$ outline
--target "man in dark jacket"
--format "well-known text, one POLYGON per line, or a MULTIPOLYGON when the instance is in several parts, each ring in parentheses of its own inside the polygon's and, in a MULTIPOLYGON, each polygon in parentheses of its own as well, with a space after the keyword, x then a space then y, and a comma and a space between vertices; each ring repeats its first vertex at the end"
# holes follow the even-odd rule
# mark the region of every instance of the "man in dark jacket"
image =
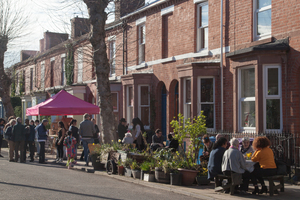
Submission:
POLYGON ((121 118, 120 122, 118 126, 118 136, 120 140, 121 138, 121 140, 125 137, 125 133, 127 133, 128 129, 128 125, 126 125, 126 121, 125 118, 121 118))
POLYGON ((40 146, 39 163, 44 164, 46 164, 45 159, 45 143, 47 140, 48 134, 47 136, 47 131, 46 127, 48 123, 48 120, 44 119, 41 124, 40 124, 36 127, 37 135, 37 141, 39 142, 40 146))
POLYGON ((25 134, 25 128, 23 124, 22 123, 22 119, 18 117, 16 120, 17 120, 17 124, 13 127, 13 135, 15 142, 15 161, 18 162, 19 155, 18 151, 20 150, 20 162, 23 163, 25 162, 24 157, 24 152, 25 134))
POLYGON ((28 146, 29 146, 30 156, 31 160, 29 161, 32 162, 34 161, 34 159, 35 141, 34 143, 35 135, 35 131, 34 126, 29 124, 29 119, 26 119, 25 122, 26 126, 25 127, 25 132, 26 132, 25 136, 26 138, 24 148, 25 153, 24 154, 24 162, 26 159, 26 151, 28 146))

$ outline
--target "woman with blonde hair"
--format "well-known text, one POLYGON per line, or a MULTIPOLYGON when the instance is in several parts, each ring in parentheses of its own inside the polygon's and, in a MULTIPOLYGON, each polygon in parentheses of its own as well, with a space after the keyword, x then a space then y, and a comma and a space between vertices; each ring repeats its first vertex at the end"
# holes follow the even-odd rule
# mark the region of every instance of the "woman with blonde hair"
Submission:
POLYGON ((11 119, 5 126, 4 128, 5 134, 5 138, 8 142, 9 152, 9 162, 14 162, 14 151, 15 147, 14 140, 13 136, 12 131, 13 126, 16 124, 16 120, 15 119, 11 119))

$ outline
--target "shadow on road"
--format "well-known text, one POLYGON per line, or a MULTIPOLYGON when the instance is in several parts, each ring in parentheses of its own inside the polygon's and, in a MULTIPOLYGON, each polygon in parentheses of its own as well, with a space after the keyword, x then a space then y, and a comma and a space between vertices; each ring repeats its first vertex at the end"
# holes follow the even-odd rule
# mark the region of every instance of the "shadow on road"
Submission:
POLYGON ((48 190, 46 191, 58 192, 70 194, 74 195, 78 195, 86 197, 89 197, 98 198, 112 200, 121 200, 119 199, 111 198, 102 196, 94 195, 79 193, 71 191, 67 191, 63 190, 53 189, 41 187, 25 185, 21 184, 10 183, 4 182, 0 182, 0 184, 14 186, 21 187, 25 187, 33 189, 48 190))

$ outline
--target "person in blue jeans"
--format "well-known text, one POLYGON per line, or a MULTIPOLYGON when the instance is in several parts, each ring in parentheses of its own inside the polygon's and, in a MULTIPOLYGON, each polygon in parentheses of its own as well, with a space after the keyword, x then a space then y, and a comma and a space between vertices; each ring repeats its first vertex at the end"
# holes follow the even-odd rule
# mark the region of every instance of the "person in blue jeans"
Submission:
POLYGON ((81 122, 79 126, 79 133, 82 139, 82 142, 84 150, 84 159, 86 163, 86 165, 87 167, 89 163, 88 154, 88 144, 90 143, 94 143, 94 139, 93 137, 96 132, 94 124, 90 119, 91 119, 90 115, 86 113, 86 114, 83 115, 83 120, 85 120, 81 122))
POLYGON ((48 120, 44 119, 41 124, 40 124, 36 127, 37 133, 37 141, 38 141, 40 146, 39 163, 44 164, 46 164, 45 159, 45 143, 47 140, 48 134, 47 136, 47 131, 46 127, 48 123, 48 120))

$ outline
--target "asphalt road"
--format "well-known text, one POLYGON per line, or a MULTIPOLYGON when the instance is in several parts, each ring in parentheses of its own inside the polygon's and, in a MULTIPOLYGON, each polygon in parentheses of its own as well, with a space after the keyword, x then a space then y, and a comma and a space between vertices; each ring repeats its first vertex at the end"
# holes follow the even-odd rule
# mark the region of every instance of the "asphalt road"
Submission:
POLYGON ((8 200, 15 199, 73 199, 105 199, 109 200, 128 199, 139 199, 143 200, 156 199, 162 200, 169 199, 175 200, 194 199, 190 197, 162 190, 159 190, 121 181, 107 177, 73 170, 69 170, 64 167, 53 164, 40 164, 35 161, 34 163, 13 163, 7 161, 7 156, 3 151, 5 158, 0 158, 0 199, 4 199, 8 200))

